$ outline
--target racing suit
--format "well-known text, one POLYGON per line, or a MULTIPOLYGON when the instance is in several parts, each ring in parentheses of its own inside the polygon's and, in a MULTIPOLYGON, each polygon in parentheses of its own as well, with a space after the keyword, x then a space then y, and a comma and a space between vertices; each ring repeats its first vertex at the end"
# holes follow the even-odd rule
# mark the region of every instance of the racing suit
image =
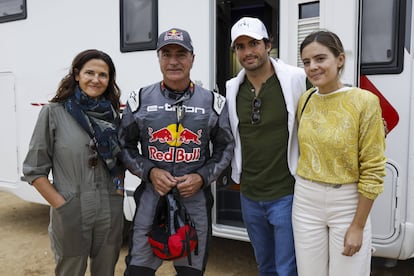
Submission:
POLYGON ((149 178, 149 173, 152 168, 157 167, 166 170, 174 176, 180 176, 192 173, 197 173, 203 178, 203 186, 197 193, 188 198, 183 198, 183 202, 196 227, 198 239, 198 255, 192 253, 192 267, 188 265, 186 257, 175 260, 174 265, 179 275, 189 275, 202 275, 206 267, 208 242, 211 235, 211 209, 213 202, 210 185, 230 163, 234 147, 234 141, 231 132, 225 98, 217 93, 211 92, 191 83, 186 91, 180 93, 172 92, 159 82, 131 93, 123 114, 119 135, 122 150, 121 159, 128 170, 133 174, 141 178, 142 182, 135 192, 136 212, 134 217, 132 238, 129 253, 126 259, 127 265, 126 275, 153 275, 163 261, 155 256, 147 240, 147 234, 151 228, 157 203, 160 196, 154 189, 149 178))

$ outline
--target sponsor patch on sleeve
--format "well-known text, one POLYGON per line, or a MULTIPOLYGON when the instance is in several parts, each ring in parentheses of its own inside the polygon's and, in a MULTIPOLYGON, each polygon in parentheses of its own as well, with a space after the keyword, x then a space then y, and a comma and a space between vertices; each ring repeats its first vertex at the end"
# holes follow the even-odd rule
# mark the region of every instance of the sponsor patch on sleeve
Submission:
POLYGON ((131 110, 131 112, 135 112, 139 107, 139 96, 140 90, 135 90, 131 92, 127 101, 128 104, 131 110))
POLYGON ((213 108, 218 115, 220 115, 224 107, 225 103, 226 100, 224 96, 223 96, 218 93, 213 92, 214 101, 213 106, 213 108))

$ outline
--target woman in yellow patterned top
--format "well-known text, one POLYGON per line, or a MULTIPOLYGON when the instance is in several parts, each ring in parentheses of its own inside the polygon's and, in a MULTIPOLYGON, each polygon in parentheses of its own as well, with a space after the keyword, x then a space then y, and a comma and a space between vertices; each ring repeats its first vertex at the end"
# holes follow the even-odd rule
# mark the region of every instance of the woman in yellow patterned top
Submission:
POLYGON ((383 178, 385 174, 385 136, 379 99, 371 92, 354 87, 345 87, 339 78, 345 63, 345 56, 342 44, 337 35, 328 31, 318 31, 307 36, 301 44, 300 51, 306 74, 314 87, 303 94, 299 101, 297 114, 299 126, 298 133, 300 153, 299 157, 292 215, 298 271, 299 275, 320 276, 356 275, 361 276, 370 274, 371 248, 371 229, 369 214, 375 198, 383 191, 383 178))

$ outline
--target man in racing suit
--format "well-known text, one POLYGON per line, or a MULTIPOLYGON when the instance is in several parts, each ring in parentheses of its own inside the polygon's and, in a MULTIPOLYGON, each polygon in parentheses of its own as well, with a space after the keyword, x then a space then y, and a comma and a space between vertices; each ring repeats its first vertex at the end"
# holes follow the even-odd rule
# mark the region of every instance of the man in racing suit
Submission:
POLYGON ((213 202, 210 185, 229 164, 233 154, 234 142, 229 123, 228 112, 224 97, 194 84, 190 79, 190 72, 194 59, 193 48, 189 34, 183 30, 173 28, 161 34, 158 39, 157 52, 161 70, 163 75, 163 80, 131 93, 124 111, 119 135, 122 151, 121 158, 128 170, 133 174, 141 178, 142 182, 135 192, 136 210, 129 253, 126 259, 127 265, 125 275, 154 275, 162 261, 153 254, 147 239, 147 234, 151 228, 155 211, 159 197, 170 192, 173 187, 177 188, 184 204, 196 227, 198 239, 198 254, 191 253, 192 265, 188 264, 186 257, 175 260, 174 265, 178 275, 203 275, 206 266, 208 242, 211 235, 211 208, 213 202))

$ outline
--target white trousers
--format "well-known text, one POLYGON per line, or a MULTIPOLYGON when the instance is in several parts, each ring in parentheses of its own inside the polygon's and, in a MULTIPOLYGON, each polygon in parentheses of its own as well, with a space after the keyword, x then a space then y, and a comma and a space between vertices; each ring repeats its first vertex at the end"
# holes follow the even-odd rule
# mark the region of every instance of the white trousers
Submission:
POLYGON ((344 240, 345 234, 353 219, 357 207, 359 195, 357 191, 357 184, 332 185, 310 181, 297 177, 295 188, 292 215, 296 254, 296 258, 299 276, 348 276, 352 275, 357 276, 370 276, 371 250, 371 226, 370 219, 368 218, 363 235, 363 243, 360 251, 351 257, 342 255, 344 247, 344 240))

